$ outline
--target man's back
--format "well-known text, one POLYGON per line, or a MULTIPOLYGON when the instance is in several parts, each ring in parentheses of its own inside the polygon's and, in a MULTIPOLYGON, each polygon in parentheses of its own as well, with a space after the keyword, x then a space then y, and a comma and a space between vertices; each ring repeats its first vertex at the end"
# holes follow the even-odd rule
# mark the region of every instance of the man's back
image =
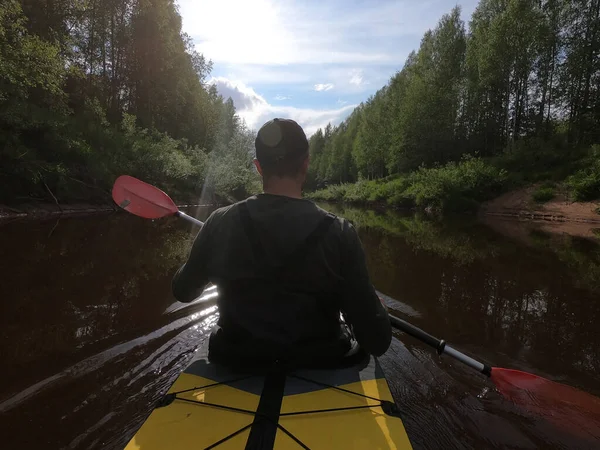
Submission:
POLYGON ((306 180, 310 158, 308 141, 302 128, 293 120, 276 118, 266 123, 258 132, 255 142, 256 154, 255 165, 263 180, 264 194, 216 211, 209 218, 196 239, 188 261, 174 277, 173 292, 179 301, 191 301, 210 280, 219 286, 219 327, 211 335, 210 354, 223 362, 247 365, 254 360, 264 363, 286 360, 301 364, 339 359, 350 349, 349 330, 340 324, 340 311, 351 326, 357 341, 367 352, 378 355, 387 349, 391 340, 391 327, 386 311, 379 301, 368 276, 363 249, 355 230, 347 221, 335 218, 309 201, 302 199, 302 187, 306 180))
POLYGON ((324 354, 346 352, 347 340, 341 332, 339 317, 342 310, 358 334, 359 343, 372 353, 380 354, 387 349, 391 333, 386 314, 369 282, 361 246, 354 228, 344 219, 334 218, 311 201, 267 194, 263 194, 214 212, 198 237, 188 263, 174 280, 174 294, 181 299, 193 287, 200 287, 210 280, 219 286, 220 330, 210 344, 223 349, 223 353, 231 353, 230 347, 244 348, 242 353, 259 352, 262 357, 306 351, 320 351, 324 354), (248 213, 244 221, 244 207, 248 213))

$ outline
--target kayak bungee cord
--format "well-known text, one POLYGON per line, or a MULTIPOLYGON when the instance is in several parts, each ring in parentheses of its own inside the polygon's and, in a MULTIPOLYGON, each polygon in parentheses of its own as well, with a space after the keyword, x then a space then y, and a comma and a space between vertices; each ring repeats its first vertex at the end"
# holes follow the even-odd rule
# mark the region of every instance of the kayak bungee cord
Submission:
MULTIPOLYGON (((288 430, 267 414, 235 407, 203 401, 189 399, 177 396, 179 394, 216 387, 220 385, 228 385, 255 377, 259 377, 264 375, 253 374, 229 380, 222 381, 178 391, 167 394, 157 403, 157 408, 162 408, 168 406, 175 401, 180 401, 193 404, 200 406, 212 407, 229 411, 261 418, 270 422, 286 434, 304 449, 311 450, 300 439, 295 436, 288 430)), ((299 415, 316 414, 374 408, 381 407, 384 413, 391 416, 400 417, 398 408, 395 403, 346 389, 326 383, 320 382, 297 374, 291 373, 287 374, 281 373, 284 378, 290 377, 303 381, 377 402, 376 404, 371 404, 356 406, 329 408, 282 413, 277 413, 277 417, 301 416, 299 415)), ((216 442, 207 447, 206 450, 212 449, 226 442, 251 427, 253 423, 247 425, 233 432, 216 442)))

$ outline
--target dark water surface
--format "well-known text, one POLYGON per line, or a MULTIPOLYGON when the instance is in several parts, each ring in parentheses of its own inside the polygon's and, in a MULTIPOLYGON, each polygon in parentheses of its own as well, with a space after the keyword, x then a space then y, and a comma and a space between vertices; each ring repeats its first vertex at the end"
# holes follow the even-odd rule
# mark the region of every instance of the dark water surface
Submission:
MULTIPOLYGON (((181 371, 216 319, 214 306, 177 304, 170 293, 170 278, 186 256, 196 230, 185 222, 172 219, 151 222, 124 214, 44 222, 16 222, 0 224, 0 365, 0 424, 1 448, 123 448, 148 414, 153 403, 181 371)), ((395 313, 465 352, 492 365, 526 370, 600 396, 600 242, 590 233, 585 237, 552 234, 529 225, 499 221, 488 225, 466 220, 438 222, 386 213, 339 208, 334 211, 353 220, 363 240, 373 281, 395 313)), ((487 379, 445 357, 441 358, 416 340, 398 333, 389 351, 381 360, 396 398, 403 411, 408 433, 415 448, 600 448, 600 443, 574 436, 502 399, 487 379)), ((209 211, 196 211, 197 218, 205 218, 209 211)))

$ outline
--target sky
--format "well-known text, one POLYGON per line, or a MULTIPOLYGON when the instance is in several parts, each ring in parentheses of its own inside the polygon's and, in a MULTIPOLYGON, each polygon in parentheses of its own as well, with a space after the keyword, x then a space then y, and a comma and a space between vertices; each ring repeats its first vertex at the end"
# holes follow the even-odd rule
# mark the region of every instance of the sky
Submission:
POLYGON ((232 97, 239 114, 250 128, 257 129, 266 121, 275 117, 291 118, 299 122, 309 136, 329 122, 336 125, 346 118, 357 105, 366 100, 386 83, 402 67, 409 53, 417 49, 424 33, 435 26, 441 17, 457 4, 461 6, 463 19, 467 23, 479 0, 177 0, 183 20, 183 31, 191 36, 199 52, 214 63, 209 83, 215 83, 222 97, 232 97))

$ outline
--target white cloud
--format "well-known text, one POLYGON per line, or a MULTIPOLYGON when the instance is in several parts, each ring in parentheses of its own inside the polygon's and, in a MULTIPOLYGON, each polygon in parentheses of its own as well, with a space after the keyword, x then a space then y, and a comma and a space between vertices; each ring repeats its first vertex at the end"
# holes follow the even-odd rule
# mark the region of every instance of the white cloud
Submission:
MULTIPOLYGON (((463 6, 463 18, 467 21, 479 0, 423 0, 379 0, 375 2, 360 0, 327 0, 316 2, 304 2, 297 0, 176 0, 183 20, 183 31, 191 36, 198 50, 215 63, 213 73, 221 77, 220 89, 226 90, 245 113, 249 124, 260 112, 275 108, 259 96, 243 90, 252 85, 260 92, 268 93, 270 99, 279 92, 287 93, 274 98, 272 102, 283 101, 279 97, 294 95, 294 100, 285 104, 300 101, 317 104, 335 115, 343 105, 330 95, 314 95, 310 90, 325 91, 334 89, 336 94, 357 103, 385 84, 394 73, 402 67, 409 52, 418 48, 424 32, 435 26, 443 14, 448 12, 457 3, 463 6), (231 80, 241 80, 243 84, 231 84, 231 80)), ((320 111, 299 108, 300 111, 320 111)))
MULTIPOLYGON (((322 19, 316 19, 311 8, 290 0, 206 0, 179 0, 180 10, 184 20, 184 28, 196 41, 198 50, 214 61, 222 63, 279 65, 300 63, 319 64, 325 63, 366 62, 376 63, 388 60, 390 55, 376 51, 356 51, 352 45, 344 45, 344 38, 349 26, 344 21, 346 14, 340 14, 346 8, 329 7, 327 11, 320 11, 322 19)), ((354 30, 361 21, 354 20, 354 30)))
POLYGON ((364 84, 364 80, 362 71, 360 70, 354 70, 350 72, 351 77, 349 81, 350 84, 357 86, 364 84))
POLYGON ((223 77, 214 77, 208 82, 211 84, 215 84, 219 93, 225 98, 232 98, 234 104, 238 110, 251 110, 267 103, 265 99, 259 95, 251 88, 242 83, 233 81, 223 77))
MULTIPOLYGON (((183 26, 196 42, 198 50, 217 63, 236 64, 253 64, 278 66, 292 64, 395 64, 400 65, 427 29, 433 27, 443 14, 449 12, 454 5, 445 0, 431 0, 419 2, 412 0, 401 0, 374 2, 348 2, 344 0, 335 0, 313 3, 285 0, 179 0, 180 11, 183 17, 183 26), (408 36, 410 44, 405 43, 408 36)), ((461 0, 467 12, 471 12, 478 0, 461 0)))
POLYGON ((290 118, 297 121, 301 125, 308 136, 312 135, 318 128, 322 128, 329 123, 336 125, 342 121, 357 105, 344 105, 339 108, 328 109, 300 108, 291 106, 271 105, 260 95, 243 83, 218 76, 210 81, 216 85, 219 92, 224 98, 231 97, 240 116, 250 128, 257 129, 265 122, 276 117, 290 118))
POLYGON ((380 87, 387 82, 397 68, 393 66, 370 66, 359 70, 337 65, 326 65, 318 66, 312 65, 270 66, 242 65, 227 65, 219 70, 220 74, 231 80, 243 80, 246 85, 255 86, 262 86, 271 88, 276 87, 287 93, 294 87, 300 87, 304 90, 313 89, 316 84, 332 84, 337 92, 358 92, 365 91, 374 86, 380 87), (355 72, 364 78, 362 84, 358 85, 349 83, 355 72), (328 83, 323 83, 324 79, 328 83))
POLYGON ((334 88, 334 85, 330 83, 325 83, 327 84, 315 84, 314 86, 314 90, 317 91, 326 91, 330 90, 334 88))
POLYGON ((275 100, 281 101, 286 100, 288 100, 292 98, 289 96, 277 95, 275 98, 275 100))
POLYGON ((282 85, 310 83, 313 76, 310 72, 303 70, 291 70, 289 66, 276 66, 245 64, 227 64, 225 65, 220 65, 220 72, 229 79, 243 80, 248 85, 264 84, 269 85, 282 85))
POLYGON ((345 100, 338 99, 337 104, 342 105, 344 105, 348 103, 348 101, 343 101, 345 100))
POLYGON ((349 105, 335 109, 320 109, 300 108, 288 106, 289 107, 271 107, 271 110, 267 111, 261 116, 259 116, 259 125, 275 117, 286 117, 297 121, 303 128, 305 132, 309 137, 316 132, 320 128, 324 128, 329 122, 333 125, 337 125, 348 116, 357 105, 349 105))

